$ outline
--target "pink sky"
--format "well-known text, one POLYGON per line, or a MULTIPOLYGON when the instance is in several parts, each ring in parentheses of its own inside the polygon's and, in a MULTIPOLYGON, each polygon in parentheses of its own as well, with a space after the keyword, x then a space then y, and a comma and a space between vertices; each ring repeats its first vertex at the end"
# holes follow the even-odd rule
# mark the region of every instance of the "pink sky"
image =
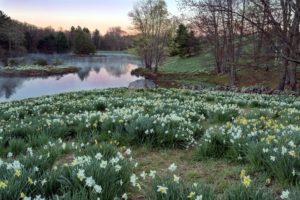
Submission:
MULTIPOLYGON (((130 21, 128 17, 128 13, 133 7, 136 0, 0 0, 0 9, 12 18, 20 21, 25 22, 41 27, 45 27, 50 26, 56 29, 69 29, 72 25, 76 26, 79 25, 83 27, 87 27, 91 30, 98 29, 103 33, 110 27, 116 26, 120 26, 125 30, 130 30, 130 21)), ((169 11, 173 14, 177 14, 176 1, 174 0, 166 0, 169 11)))

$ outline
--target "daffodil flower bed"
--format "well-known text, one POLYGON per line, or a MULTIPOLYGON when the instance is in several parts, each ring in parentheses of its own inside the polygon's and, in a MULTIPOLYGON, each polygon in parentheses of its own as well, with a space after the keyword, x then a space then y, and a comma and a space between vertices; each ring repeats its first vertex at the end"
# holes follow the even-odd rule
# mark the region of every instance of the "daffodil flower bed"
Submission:
POLYGON ((108 199, 121 198, 129 191, 130 183, 130 178, 134 165, 130 154, 132 150, 123 148, 118 149, 114 146, 109 144, 69 143, 65 143, 60 140, 56 142, 50 142, 41 149, 36 152, 28 147, 26 155, 18 156, 8 155, 5 160, 0 160, 0 199, 12 200, 19 199, 108 199), (71 154, 72 158, 69 162, 65 161, 62 163, 55 163, 56 159, 66 154, 71 154))
POLYGON ((300 168, 300 98, 292 96, 275 96, 209 91, 197 92, 185 90, 166 89, 146 90, 109 89, 70 93, 0 103, 0 199, 65 199, 129 199, 134 193, 142 193, 146 199, 156 200, 189 199, 195 200, 216 199, 293 199, 299 198, 300 168), (280 191, 275 194, 270 191, 256 188, 253 175, 243 171, 239 184, 225 190, 223 194, 216 194, 213 186, 202 182, 192 183, 185 181, 176 170, 176 164, 172 164, 162 175, 159 168, 148 171, 138 171, 130 150, 121 146, 140 147, 145 145, 151 148, 186 149, 195 150, 195 158, 201 160, 209 158, 224 159, 244 164, 260 172, 266 173, 270 180, 280 183, 280 191))

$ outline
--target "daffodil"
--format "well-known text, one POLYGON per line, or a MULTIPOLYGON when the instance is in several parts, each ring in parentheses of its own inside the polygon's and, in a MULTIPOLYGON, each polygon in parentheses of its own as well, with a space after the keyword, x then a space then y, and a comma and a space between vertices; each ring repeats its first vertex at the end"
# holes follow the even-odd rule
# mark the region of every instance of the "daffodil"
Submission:
POLYGON ((190 192, 188 196, 186 196, 190 199, 191 199, 197 194, 194 192, 190 192))
POLYGON ((284 200, 285 199, 289 199, 289 191, 287 190, 285 191, 283 191, 280 197, 280 198, 284 200))
POLYGON ((168 194, 167 193, 168 188, 164 186, 157 186, 158 190, 157 188, 157 192, 164 194, 168 194))
POLYGON ((296 152, 294 150, 290 150, 292 151, 289 151, 289 155, 295 158, 296 156, 296 152))
POLYGON ((82 181, 86 178, 85 175, 85 171, 83 170, 79 170, 77 174, 77 178, 81 181, 82 181))
POLYGON ((21 172, 18 168, 17 170, 16 168, 14 176, 19 177, 21 176, 21 172))
POLYGON ((33 184, 33 181, 31 177, 28 177, 28 182, 29 184, 33 184))
POLYGON ((203 198, 203 196, 202 195, 198 195, 198 197, 197 195, 195 200, 202 200, 203 198))
POLYGON ((174 172, 177 168, 178 167, 174 164, 176 163, 172 163, 169 167, 168 169, 172 172, 174 172))
POLYGON ((181 178, 175 175, 173 175, 173 180, 175 183, 179 183, 179 180, 181 178))
POLYGON ((0 189, 4 189, 8 186, 8 182, 6 181, 0 181, 0 189))
POLYGON ((240 174, 240 178, 244 178, 246 174, 246 172, 243 168, 243 170, 241 170, 240 174))
POLYGON ((20 198, 22 198, 22 199, 26 197, 25 193, 21 192, 20 194, 20 198))
POLYGON ((243 179, 243 184, 246 186, 244 187, 249 187, 251 182, 250 176, 244 176, 243 179))

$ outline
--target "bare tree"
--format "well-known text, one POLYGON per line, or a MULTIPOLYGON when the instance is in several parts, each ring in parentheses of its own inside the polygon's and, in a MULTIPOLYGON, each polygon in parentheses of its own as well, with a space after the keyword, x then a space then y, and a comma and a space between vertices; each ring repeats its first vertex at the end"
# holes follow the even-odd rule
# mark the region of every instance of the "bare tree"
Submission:
POLYGON ((283 90, 287 83, 291 90, 296 91, 297 87, 297 65, 300 63, 299 48, 300 0, 206 0, 181 0, 180 4, 196 11, 196 20, 201 20, 197 22, 203 31, 204 28, 200 26, 207 26, 206 36, 212 38, 214 46, 214 51, 217 73, 222 72, 220 66, 225 65, 225 69, 229 69, 231 80, 231 84, 235 84, 236 78, 236 71, 235 66, 239 62, 243 45, 243 38, 251 41, 254 57, 252 63, 259 65, 265 61, 274 57, 277 62, 279 56, 282 61, 282 71, 281 76, 278 82, 278 89, 283 90))
POLYGON ((129 13, 129 17, 131 18, 134 29, 138 31, 139 35, 139 42, 138 50, 144 61, 145 67, 149 69, 153 69, 156 73, 159 65, 163 59, 165 55, 166 49, 168 42, 168 37, 170 33, 170 22, 169 15, 166 4, 164 0, 139 0, 133 10, 129 13))

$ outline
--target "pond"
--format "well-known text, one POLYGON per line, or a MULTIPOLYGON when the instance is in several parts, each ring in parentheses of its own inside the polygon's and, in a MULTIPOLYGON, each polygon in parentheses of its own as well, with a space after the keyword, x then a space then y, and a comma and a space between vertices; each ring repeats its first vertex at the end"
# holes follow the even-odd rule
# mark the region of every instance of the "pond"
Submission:
POLYGON ((77 56, 70 54, 51 55, 37 54, 30 54, 21 58, 17 58, 17 60, 22 60, 22 62, 29 63, 37 59, 45 59, 50 63, 57 60, 62 61, 64 65, 79 67, 81 71, 75 73, 57 76, 41 77, 0 77, 0 101, 21 99, 46 95, 75 91, 95 89, 101 89, 123 87, 128 87, 129 83, 142 78, 131 75, 131 71, 141 66, 141 61, 136 57, 124 53, 112 52, 99 52, 93 56, 83 57, 77 56))

